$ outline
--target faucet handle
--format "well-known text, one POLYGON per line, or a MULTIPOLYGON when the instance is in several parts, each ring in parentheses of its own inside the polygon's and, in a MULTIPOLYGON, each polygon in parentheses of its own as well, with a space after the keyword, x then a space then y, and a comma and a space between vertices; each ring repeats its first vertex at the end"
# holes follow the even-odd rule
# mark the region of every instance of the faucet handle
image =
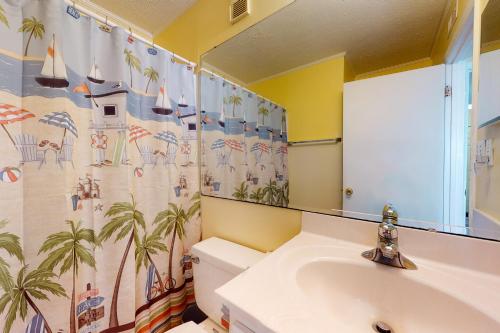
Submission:
POLYGON ((384 221, 389 220, 390 220, 392 223, 397 224, 398 218, 398 214, 396 210, 392 204, 390 203, 389 203, 385 205, 383 209, 382 216, 384 221))

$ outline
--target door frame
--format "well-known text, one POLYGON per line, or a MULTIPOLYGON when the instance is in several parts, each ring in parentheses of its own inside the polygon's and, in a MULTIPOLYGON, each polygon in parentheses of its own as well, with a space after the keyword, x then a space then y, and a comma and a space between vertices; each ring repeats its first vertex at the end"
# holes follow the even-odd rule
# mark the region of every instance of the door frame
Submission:
POLYGON ((473 217, 475 189, 475 178, 473 174, 473 166, 475 151, 476 133, 475 124, 474 83, 476 79, 474 68, 475 28, 476 30, 475 18, 477 5, 467 7, 464 14, 464 21, 458 29, 453 42, 445 55, 446 70, 446 84, 452 88, 452 95, 446 98, 445 104, 446 130, 447 135, 446 139, 445 184, 445 222, 448 221, 447 232, 465 233, 467 225, 465 217, 465 206, 467 198, 463 196, 467 188, 467 179, 459 176, 466 174, 470 170, 467 195, 469 199, 469 222, 473 217), (465 73, 473 71, 473 81, 471 82, 473 94, 471 122, 471 130, 469 136, 465 135, 466 113, 463 111, 468 109, 466 90, 469 84, 466 80, 465 73), (469 154, 465 154, 465 146, 469 138, 470 149, 469 154), (465 170, 466 161, 468 166, 465 170))

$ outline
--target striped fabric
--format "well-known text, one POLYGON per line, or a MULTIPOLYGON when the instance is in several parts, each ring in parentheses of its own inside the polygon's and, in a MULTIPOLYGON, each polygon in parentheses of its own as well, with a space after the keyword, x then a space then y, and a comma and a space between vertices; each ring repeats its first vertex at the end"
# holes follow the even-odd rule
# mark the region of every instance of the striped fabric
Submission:
POLYGON ((33 113, 15 106, 7 104, 0 104, 0 124, 4 125, 15 122, 24 120, 26 119, 36 117, 33 113))
POLYGON ((154 298, 147 304, 142 306, 136 310, 135 333, 156 333, 165 332, 169 329, 182 324, 182 315, 187 306, 195 303, 193 282, 192 278, 188 278, 184 284, 159 296, 154 298))
POLYGON ((145 296, 148 301, 152 300, 151 299, 152 289, 154 285, 155 272, 155 268, 153 265, 149 265, 147 273, 147 280, 145 288, 145 296))
POLYGON ((252 145, 251 149, 252 152, 258 151, 262 152, 269 153, 270 149, 269 150, 269 145, 262 143, 258 142, 252 145))
POLYGON ((42 315, 38 314, 32 318, 26 329, 25 333, 44 333, 45 331, 45 327, 44 329, 45 322, 42 315))
POLYGON ((171 144, 178 145, 178 141, 176 136, 175 133, 174 133, 170 131, 164 131, 157 133, 154 137, 159 140, 161 140, 171 144))
POLYGON ((230 148, 238 151, 243 152, 243 148, 241 142, 238 141, 234 139, 226 139, 225 141, 225 145, 230 148))
POLYGON ((39 121, 51 125, 67 129, 70 132, 78 138, 78 132, 74 122, 69 113, 65 112, 53 112, 42 117, 39 121))
POLYGON ((129 143, 130 143, 148 135, 152 135, 150 132, 143 128, 139 126, 135 125, 132 125, 128 127, 130 132, 129 137, 129 143))

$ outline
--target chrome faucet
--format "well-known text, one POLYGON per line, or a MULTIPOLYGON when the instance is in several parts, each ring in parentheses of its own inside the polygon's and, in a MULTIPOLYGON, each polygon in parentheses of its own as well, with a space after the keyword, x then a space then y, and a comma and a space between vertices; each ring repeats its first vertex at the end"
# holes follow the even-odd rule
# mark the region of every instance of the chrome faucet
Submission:
POLYGON ((384 206, 382 217, 382 221, 378 228, 378 240, 376 248, 362 253, 363 257, 372 261, 383 264, 399 268, 408 269, 417 269, 416 265, 410 260, 400 253, 398 243, 398 230, 396 226, 398 219, 398 214, 394 207, 390 204, 384 206))

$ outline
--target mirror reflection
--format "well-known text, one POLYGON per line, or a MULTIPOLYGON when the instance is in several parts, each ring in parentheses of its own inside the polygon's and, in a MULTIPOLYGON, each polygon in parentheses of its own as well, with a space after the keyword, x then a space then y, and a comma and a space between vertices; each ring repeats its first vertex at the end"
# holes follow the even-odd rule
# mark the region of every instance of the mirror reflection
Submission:
POLYGON ((476 190, 476 203, 474 213, 474 227, 484 230, 490 235, 494 233, 498 237, 500 229, 500 168, 494 157, 495 152, 500 151, 500 31, 500 0, 489 0, 482 14, 481 29, 481 40, 479 80, 479 106, 477 116, 477 138, 475 162, 476 190))
POLYGON ((483 226, 473 224, 474 200, 469 199, 474 178, 471 151, 475 128, 472 124, 472 41, 473 9, 458 1, 313 1, 297 0, 280 11, 215 48, 202 57, 201 98, 204 126, 202 130, 203 150, 202 164, 203 194, 208 195, 379 221, 383 208, 388 202, 398 211, 400 225, 492 238, 493 230, 484 231, 483 226))

